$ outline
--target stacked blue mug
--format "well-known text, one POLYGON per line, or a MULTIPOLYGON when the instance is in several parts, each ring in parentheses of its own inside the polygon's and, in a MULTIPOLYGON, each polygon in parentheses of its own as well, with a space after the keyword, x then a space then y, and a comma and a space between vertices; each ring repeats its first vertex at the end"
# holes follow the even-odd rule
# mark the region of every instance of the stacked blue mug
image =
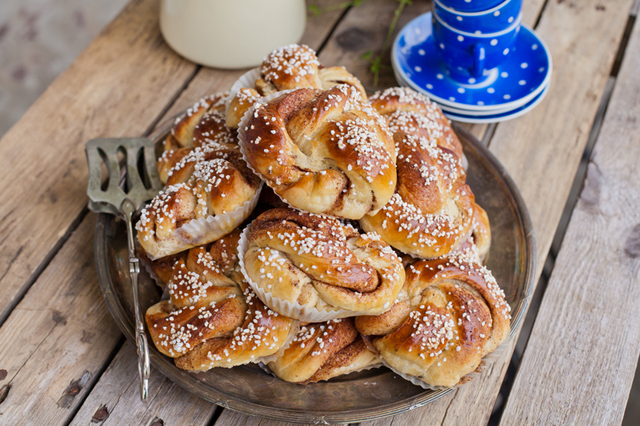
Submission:
POLYGON ((444 112, 453 120, 468 122, 490 122, 501 121, 522 115, 537 105, 547 93, 551 72, 551 58, 545 45, 533 31, 522 24, 522 0, 433 0, 431 12, 415 19, 402 29, 393 46, 392 61, 396 77, 401 84, 409 86, 425 94, 440 104, 444 112))

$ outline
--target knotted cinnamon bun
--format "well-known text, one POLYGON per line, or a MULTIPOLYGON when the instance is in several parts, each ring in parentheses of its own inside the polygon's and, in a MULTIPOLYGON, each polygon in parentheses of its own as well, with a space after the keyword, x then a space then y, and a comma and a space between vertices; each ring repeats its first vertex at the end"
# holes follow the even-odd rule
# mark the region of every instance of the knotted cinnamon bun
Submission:
POLYGON ((413 263, 406 267, 406 282, 398 301, 388 312, 378 316, 356 317, 356 327, 390 367, 406 377, 415 379, 426 386, 453 386, 461 382, 464 376, 477 369, 483 357, 493 351, 508 336, 510 324, 510 308, 505 299, 504 294, 488 270, 462 255, 413 263))
POLYGON ((251 362, 267 360, 283 348, 298 329, 296 322, 272 311, 262 304, 250 288, 243 283, 237 268, 237 243, 239 235, 237 231, 213 244, 211 248, 199 247, 191 249, 176 261, 168 285, 170 300, 162 301, 148 309, 146 316, 147 326, 153 341, 160 352, 175 359, 176 366, 186 370, 201 371, 216 367, 231 367, 251 362))
POLYGON ((285 381, 304 384, 327 380, 339 376, 381 365, 381 361, 374 352, 367 347, 356 329, 352 318, 344 318, 321 323, 311 323, 302 326, 288 347, 273 361, 268 364, 269 369, 277 376, 285 381))
POLYGON ((161 181, 166 184, 170 170, 194 148, 214 143, 232 146, 237 145, 237 132, 227 127, 225 123, 225 107, 226 93, 219 93, 202 98, 187 110, 185 114, 178 118, 174 126, 164 142, 163 153, 158 160, 157 165, 161 181))
POLYGON ((377 214, 364 216, 359 222, 366 231, 374 231, 380 234, 381 238, 395 248, 417 257, 432 258, 445 255, 466 240, 471 233, 476 206, 474 196, 465 181, 466 175, 457 156, 452 152, 425 138, 398 131, 393 135, 398 150, 397 165, 398 181, 395 193, 390 200, 377 214))
POLYGON ((360 81, 341 66, 323 67, 320 63, 314 51, 307 46, 294 44, 276 49, 265 58, 258 73, 248 87, 238 90, 237 94, 233 94, 227 112, 227 126, 237 128, 243 115, 257 99, 280 91, 304 88, 312 88, 326 90, 337 85, 344 84, 351 86, 360 93, 362 99, 366 101, 367 95, 360 81))
POLYGON ((246 165, 238 149, 212 143, 194 149, 175 165, 168 174, 167 187, 156 196, 143 210, 136 226, 138 241, 151 258, 155 259, 214 241, 230 232, 246 219, 255 206, 259 194, 260 180, 246 165))
POLYGON ((374 234, 359 234, 353 227, 343 224, 331 217, 315 215, 287 209, 273 209, 262 214, 252 222, 246 233, 246 245, 240 247, 247 279, 264 302, 273 309, 286 315, 306 321, 317 322, 335 318, 384 312, 393 304, 403 284, 404 272, 401 261, 392 249, 374 234))
POLYGON ((360 95, 352 86, 340 85, 325 91, 310 89, 300 89, 283 95, 265 104, 259 103, 255 104, 251 113, 246 115, 239 130, 241 143, 245 158, 251 166, 275 192, 292 206, 314 213, 328 214, 356 220, 368 213, 378 211, 390 198, 396 185, 395 150, 392 138, 384 119, 370 107, 361 101, 360 95))

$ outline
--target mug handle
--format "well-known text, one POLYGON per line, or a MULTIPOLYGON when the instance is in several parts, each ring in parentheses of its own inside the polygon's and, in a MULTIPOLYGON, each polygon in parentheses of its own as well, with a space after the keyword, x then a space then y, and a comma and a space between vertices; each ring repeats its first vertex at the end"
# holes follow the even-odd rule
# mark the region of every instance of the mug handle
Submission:
POLYGON ((473 48, 473 64, 470 73, 473 77, 477 79, 481 77, 483 73, 485 61, 485 49, 479 44, 474 44, 472 50, 473 48))

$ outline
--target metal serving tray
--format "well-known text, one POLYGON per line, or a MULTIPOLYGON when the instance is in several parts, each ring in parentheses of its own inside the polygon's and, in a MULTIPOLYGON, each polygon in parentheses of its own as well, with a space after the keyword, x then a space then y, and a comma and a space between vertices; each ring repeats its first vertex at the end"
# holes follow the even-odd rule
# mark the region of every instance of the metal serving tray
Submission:
MULTIPOLYGON (((192 373, 178 369, 170 358, 163 356, 151 345, 152 374, 161 373, 190 392, 221 406, 244 413, 282 421, 308 423, 330 423, 357 422, 395 415, 425 405, 449 393, 451 389, 435 391, 422 389, 399 377, 386 368, 364 371, 322 382, 303 386, 285 382, 269 375, 253 364, 230 369, 218 368, 202 373, 192 373)), ((492 242, 487 264, 501 286, 512 309, 511 332, 508 338, 513 338, 524 318, 532 295, 535 251, 531 224, 526 207, 515 185, 500 163, 476 138, 461 127, 453 126, 463 145, 468 164, 467 181, 474 193, 477 201, 487 212, 491 222, 492 242)), ((95 253, 98 278, 106 303, 118 326, 130 341, 135 341, 132 295, 128 274, 129 269, 125 226, 123 221, 110 215, 99 214, 95 234, 95 253)), ((143 311, 160 300, 160 291, 151 278, 144 271, 140 276, 140 297, 143 311)), ((169 123, 150 137, 158 142, 163 141, 173 123, 169 123)))

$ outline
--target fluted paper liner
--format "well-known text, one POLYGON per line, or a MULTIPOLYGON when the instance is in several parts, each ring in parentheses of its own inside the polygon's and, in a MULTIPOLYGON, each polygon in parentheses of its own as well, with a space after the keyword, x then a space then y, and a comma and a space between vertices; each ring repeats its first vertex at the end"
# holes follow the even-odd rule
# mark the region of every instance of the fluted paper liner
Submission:
MULTIPOLYGON (((265 372, 265 373, 273 377, 277 377, 268 367, 266 364, 261 361, 256 364, 265 372)), ((269 362, 271 362, 270 360, 269 362)))
POLYGON ((261 183, 254 195, 235 210, 218 215, 211 215, 205 218, 194 219, 184 224, 179 228, 174 231, 175 235, 187 245, 193 247, 209 243, 218 239, 226 235, 235 229, 250 215, 257 205, 263 184, 261 183))
POLYGON ((243 88, 248 88, 255 89, 255 84, 258 79, 261 78, 261 74, 260 67, 257 67, 250 70, 244 74, 232 85, 230 90, 229 95, 226 100, 226 104, 228 109, 229 104, 235 97, 239 90, 243 88))
POLYGON ((161 280, 158 275, 154 271, 151 263, 144 259, 139 258, 139 262, 143 268, 149 276, 159 288, 163 290, 163 295, 162 300, 165 300, 165 293, 167 293, 167 283, 161 280))
MULTIPOLYGON (((314 307, 303 305, 297 302, 293 302, 275 297, 272 294, 265 291, 255 283, 247 273, 244 261, 244 256, 249 247, 248 236, 251 224, 242 232, 238 246, 238 255, 242 273, 245 279, 263 303, 276 312, 291 318, 306 322, 325 322, 333 319, 344 318, 358 315, 358 313, 342 309, 320 310, 314 307)), ((367 313, 360 313, 363 315, 367 313)))

